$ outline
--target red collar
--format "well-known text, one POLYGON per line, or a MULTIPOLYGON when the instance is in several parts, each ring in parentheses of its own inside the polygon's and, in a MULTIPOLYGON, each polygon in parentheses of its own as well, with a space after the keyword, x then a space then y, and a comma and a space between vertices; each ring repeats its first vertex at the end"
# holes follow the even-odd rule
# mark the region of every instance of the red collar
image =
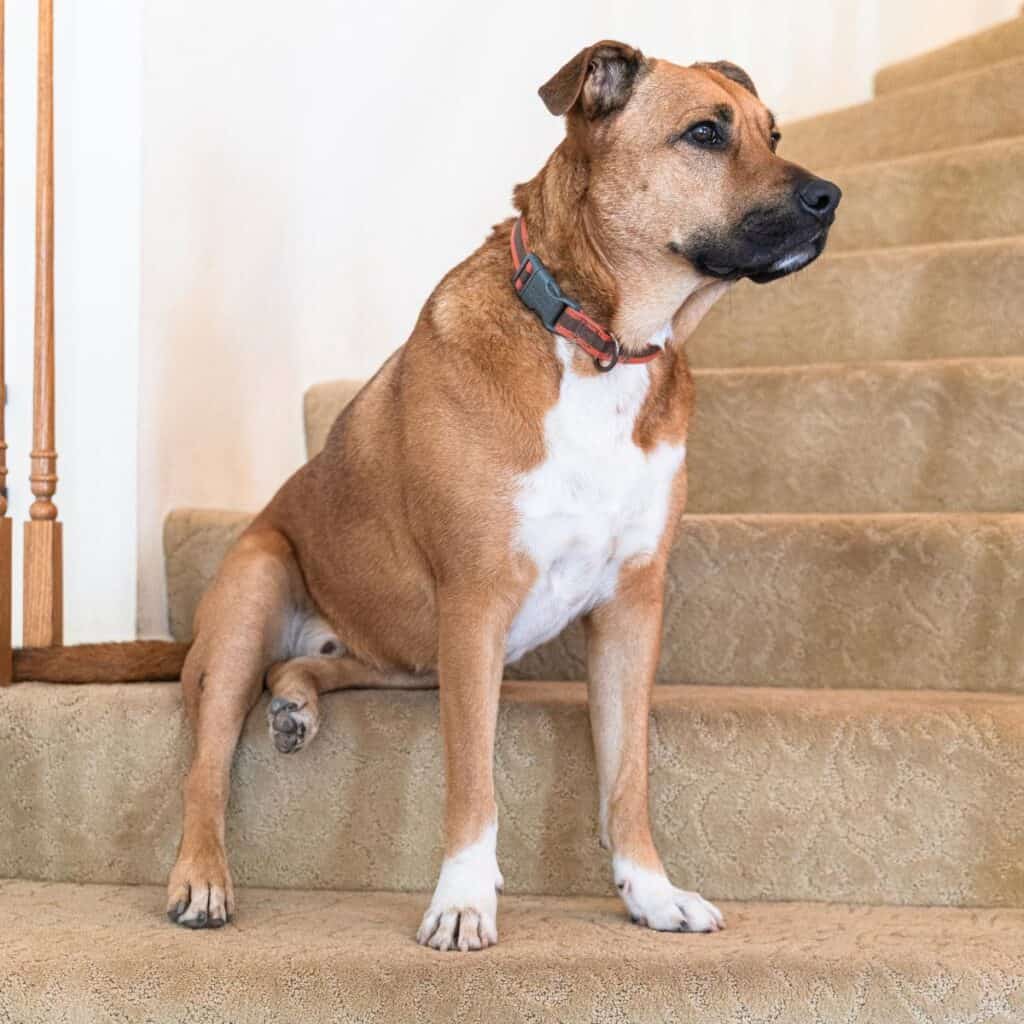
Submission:
POLYGON ((619 342, 613 333, 595 321, 582 311, 579 304, 562 293, 554 279, 537 255, 529 250, 525 219, 520 215, 512 229, 510 242, 514 271, 512 282, 522 302, 538 316, 548 330, 572 341, 593 358, 596 368, 602 372, 609 372, 619 363, 634 364, 650 362, 662 352, 661 347, 650 345, 638 355, 623 355, 619 342))

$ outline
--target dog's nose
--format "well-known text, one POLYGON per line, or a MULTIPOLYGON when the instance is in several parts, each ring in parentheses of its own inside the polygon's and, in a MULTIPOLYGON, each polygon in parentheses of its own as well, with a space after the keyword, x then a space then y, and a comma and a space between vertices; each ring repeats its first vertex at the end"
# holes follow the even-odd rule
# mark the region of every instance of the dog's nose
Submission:
POLYGON ((809 178, 798 188, 797 197, 801 206, 805 211, 818 218, 824 220, 832 215, 839 204, 842 194, 838 186, 827 180, 819 178, 809 178))

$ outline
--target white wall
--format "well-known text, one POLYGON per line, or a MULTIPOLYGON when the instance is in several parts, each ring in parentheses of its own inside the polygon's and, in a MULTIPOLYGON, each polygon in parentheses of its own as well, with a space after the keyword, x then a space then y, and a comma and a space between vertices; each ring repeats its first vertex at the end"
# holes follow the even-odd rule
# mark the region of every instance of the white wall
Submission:
MULTIPOLYGON (((137 580, 137 430, 139 327, 139 222, 141 191, 142 14, 134 0, 90 0, 86 5, 58 0, 55 5, 55 277, 58 485, 56 500, 65 535, 65 640, 124 639, 135 636, 137 580)), ((8 403, 8 483, 15 526, 15 639, 20 642, 21 527, 32 499, 28 484, 32 382, 37 22, 35 2, 17 0, 6 4, 5 62, 6 162, 6 322, 8 403)))
POLYGON ((955 0, 944 4, 927 0, 882 0, 880 7, 879 65, 890 63, 936 47, 1022 13, 1021 0, 955 0))
MULTIPOLYGON (((766 99, 785 120, 868 98, 874 68, 1015 14, 1020 0, 990 0, 941 6, 929 0, 717 0, 713 3, 519 0, 514 4, 397 0, 89 0, 57 0, 57 293, 59 505, 65 523, 67 639, 120 639, 134 629, 151 636, 166 631, 160 526, 168 509, 182 504, 257 508, 302 458, 300 399, 303 388, 320 378, 367 375, 406 336, 425 297, 443 272, 478 244, 491 224, 509 214, 511 187, 534 172, 562 133, 536 96, 536 88, 576 50, 602 36, 621 38, 674 61, 729 58, 749 68, 766 99)), ((35 3, 8 2, 8 312, 12 495, 17 518, 27 510, 31 304, 35 3)))

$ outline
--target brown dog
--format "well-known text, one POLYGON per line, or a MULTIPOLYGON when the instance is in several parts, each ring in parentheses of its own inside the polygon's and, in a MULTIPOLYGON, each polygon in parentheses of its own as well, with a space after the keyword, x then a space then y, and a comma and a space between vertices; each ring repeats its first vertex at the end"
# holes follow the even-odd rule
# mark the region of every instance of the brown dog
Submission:
POLYGON ((439 686, 447 791, 444 863, 417 939, 438 949, 477 949, 495 943, 498 870, 492 758, 502 668, 582 615, 586 624, 591 714, 599 783, 601 840, 612 851, 615 882, 633 918, 657 930, 715 931, 723 922, 717 908, 668 881, 650 834, 647 793, 648 706, 659 650, 666 560, 686 497, 685 446, 694 393, 682 344, 714 302, 740 277, 765 282, 802 268, 823 250, 840 190, 776 155, 776 126, 744 71, 725 63, 679 67, 615 42, 601 42, 579 53, 539 91, 551 113, 568 116, 566 137, 536 177, 514 190, 521 220, 501 223, 477 251, 445 277, 426 304, 412 334, 335 423, 324 450, 290 479, 231 550, 197 612, 196 637, 183 673, 184 700, 196 733, 194 760, 186 782, 183 839, 169 886, 169 916, 186 927, 221 926, 232 912, 233 896, 223 840, 230 762, 245 718, 268 681, 271 733, 280 751, 295 751, 316 735, 320 693, 356 685, 439 686))

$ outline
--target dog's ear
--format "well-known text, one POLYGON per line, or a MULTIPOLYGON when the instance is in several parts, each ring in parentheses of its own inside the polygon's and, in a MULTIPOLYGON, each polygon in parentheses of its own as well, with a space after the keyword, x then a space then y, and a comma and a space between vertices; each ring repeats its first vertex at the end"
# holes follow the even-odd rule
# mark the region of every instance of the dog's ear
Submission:
POLYGON ((592 119, 604 116, 622 108, 628 100, 638 76, 647 66, 642 53, 637 49, 616 41, 604 40, 582 50, 559 70, 554 76, 539 89, 539 94, 550 112, 558 116, 566 114, 577 105, 588 119, 592 119))
POLYGON ((744 69, 729 61, 702 62, 694 66, 700 68, 707 68, 715 71, 740 85, 758 98, 758 92, 751 77, 744 69))

